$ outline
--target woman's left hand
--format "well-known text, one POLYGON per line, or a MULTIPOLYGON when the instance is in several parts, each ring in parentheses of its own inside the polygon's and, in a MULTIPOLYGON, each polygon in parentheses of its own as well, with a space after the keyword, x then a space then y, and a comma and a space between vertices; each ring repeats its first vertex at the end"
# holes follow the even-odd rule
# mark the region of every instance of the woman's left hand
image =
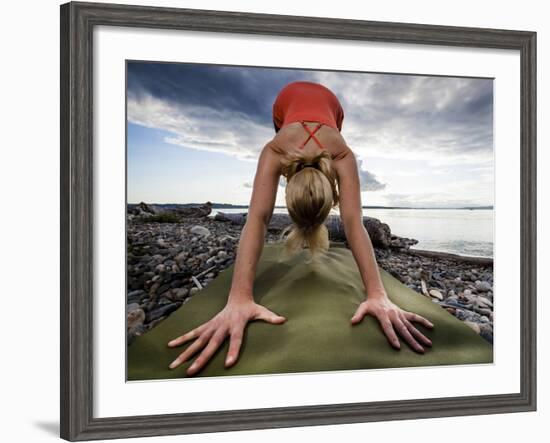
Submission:
POLYGON ((351 319, 352 324, 357 324, 363 319, 365 315, 369 314, 377 318, 390 344, 400 350, 400 343, 396 331, 405 339, 414 350, 424 354, 424 349, 419 341, 427 346, 431 346, 432 342, 415 327, 411 322, 418 322, 429 328, 433 328, 433 324, 423 317, 417 314, 403 310, 396 305, 384 294, 370 297, 359 305, 355 313, 351 319))

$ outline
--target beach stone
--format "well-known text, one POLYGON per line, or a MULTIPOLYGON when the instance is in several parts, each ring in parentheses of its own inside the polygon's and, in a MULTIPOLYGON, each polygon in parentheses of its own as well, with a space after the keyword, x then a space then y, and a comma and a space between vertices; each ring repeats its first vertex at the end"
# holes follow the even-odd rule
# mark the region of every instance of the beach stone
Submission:
POLYGON ((157 291, 160 286, 160 284, 157 280, 157 282, 153 283, 150 288, 149 291, 149 295, 153 295, 156 294, 157 291))
POLYGON ((134 308, 128 311, 127 314, 127 328, 130 329, 136 328, 144 323, 146 317, 145 313, 142 309, 138 308, 134 308))
POLYGON ((166 316, 178 308, 181 304, 177 303, 173 303, 166 305, 162 306, 158 308, 154 309, 147 313, 146 318, 146 323, 150 323, 155 320, 161 317, 166 316))
POLYGON ((463 291, 463 295, 466 296, 472 295, 472 291, 470 289, 466 289, 463 291))
POLYGON ((459 300, 458 295, 454 294, 451 294, 450 296, 449 294, 445 300, 447 302, 459 302, 462 300, 459 300))
POLYGON ((205 261, 209 258, 210 258, 208 254, 206 253, 200 253, 202 254, 198 254, 195 258, 200 261, 205 261))
POLYGON ((146 294, 144 290, 140 289, 132 291, 127 294, 127 303, 130 304, 140 301, 141 297, 145 295, 146 294))
POLYGON ((128 298, 137 298, 142 296, 142 295, 146 292, 140 289, 141 290, 135 290, 128 293, 128 298))
POLYGON ((184 251, 183 251, 176 255, 174 259, 178 266, 181 266, 182 263, 184 263, 188 256, 188 253, 184 251))
POLYGON ((418 271, 410 270, 409 273, 410 277, 417 280, 420 279, 421 275, 420 271, 418 271))
POLYGON ((482 296, 478 296, 477 299, 478 304, 482 307, 493 307, 493 303, 488 299, 482 296))
POLYGON ((456 309, 456 316, 459 320, 468 321, 474 321, 474 322, 479 318, 479 314, 463 307, 464 308, 458 309, 456 309))
POLYGON ((445 306, 462 309, 468 309, 468 306, 470 306, 470 305, 466 305, 458 300, 446 299, 444 302, 445 306))
POLYGON ((485 292, 490 291, 492 290, 492 286, 489 282, 485 281, 476 280, 475 283, 475 287, 478 291, 485 292))
POLYGON ((131 303, 126 306, 127 313, 133 310, 140 308, 140 307, 139 303, 131 303))
POLYGON ((208 237, 212 234, 211 233, 209 229, 203 226, 198 225, 192 226, 189 230, 191 234, 197 235, 204 238, 208 237))
POLYGON ((435 289, 431 289, 429 292, 429 295, 439 300, 443 300, 443 298, 444 298, 442 294, 439 290, 435 289))
POLYGON ((174 297, 179 300, 181 300, 188 296, 189 292, 190 291, 186 288, 179 288, 175 290, 175 292, 174 297))
POLYGON ((474 305, 474 308, 475 312, 482 316, 484 315, 488 317, 492 315, 492 311, 490 309, 486 308, 481 308, 477 306, 474 305))
POLYGON ((170 289, 170 285, 168 284, 164 284, 158 288, 157 293, 158 295, 162 295, 163 294, 170 289))
POLYGON ((164 306, 173 303, 173 300, 171 300, 171 292, 166 292, 160 299, 158 303, 158 306, 164 306))
POLYGON ((218 238, 217 242, 220 246, 227 247, 233 247, 238 240, 238 238, 230 235, 223 235, 218 238))
POLYGON ((430 283, 431 285, 436 287, 442 290, 445 290, 446 287, 445 286, 442 282, 435 280, 432 279, 430 283))

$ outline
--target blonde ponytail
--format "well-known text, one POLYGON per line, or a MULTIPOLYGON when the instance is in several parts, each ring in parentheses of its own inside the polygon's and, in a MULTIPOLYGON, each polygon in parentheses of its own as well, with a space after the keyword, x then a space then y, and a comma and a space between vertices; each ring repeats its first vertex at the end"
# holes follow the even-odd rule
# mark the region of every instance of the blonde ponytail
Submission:
POLYGON ((329 249, 329 234, 324 222, 332 209, 338 205, 339 197, 336 182, 336 173, 332 165, 332 160, 329 153, 325 150, 312 156, 307 156, 302 153, 292 153, 285 156, 282 161, 282 174, 287 180, 285 195, 287 209, 293 223, 285 228, 280 235, 280 240, 288 233, 285 243, 285 253, 294 254, 307 246, 313 257, 320 255, 329 249))

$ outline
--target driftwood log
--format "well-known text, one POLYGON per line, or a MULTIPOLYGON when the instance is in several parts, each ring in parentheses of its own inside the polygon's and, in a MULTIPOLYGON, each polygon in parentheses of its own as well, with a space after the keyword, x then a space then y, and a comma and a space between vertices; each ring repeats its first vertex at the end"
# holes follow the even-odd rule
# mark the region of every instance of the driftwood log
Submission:
POLYGON ((445 252, 424 250, 420 249, 412 248, 405 251, 409 254, 413 255, 417 255, 426 257, 440 259, 448 259, 457 261, 486 266, 493 266, 493 258, 488 257, 468 256, 445 252))
POLYGON ((196 218, 207 217, 212 211, 212 203, 209 201, 204 204, 196 205, 191 205, 178 207, 168 208, 142 202, 136 205, 128 205, 128 213, 143 219, 153 216, 166 215, 171 215, 180 219, 189 218, 196 218))
MULTIPOLYGON (((392 234, 389 226, 378 219, 372 217, 364 216, 363 223, 373 244, 373 246, 386 249, 391 248, 408 248, 418 242, 417 240, 396 236, 392 234)), ((346 237, 340 216, 331 213, 325 222, 329 235, 330 240, 337 241, 346 241, 346 237)), ((288 214, 273 214, 267 229, 273 233, 279 233, 286 227, 293 222, 288 214)), ((239 225, 245 225, 247 213, 229 213, 217 212, 214 218, 215 220, 229 222, 239 225)))

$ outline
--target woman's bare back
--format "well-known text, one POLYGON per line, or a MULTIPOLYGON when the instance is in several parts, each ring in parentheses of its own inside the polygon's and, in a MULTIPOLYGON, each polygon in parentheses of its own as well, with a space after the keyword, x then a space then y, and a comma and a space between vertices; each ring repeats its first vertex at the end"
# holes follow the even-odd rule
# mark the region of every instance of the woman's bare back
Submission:
MULTIPOLYGON (((289 153, 298 152, 308 155, 315 155, 323 150, 317 143, 314 137, 321 143, 325 150, 329 152, 333 161, 339 160, 347 155, 351 151, 341 134, 338 130, 327 125, 323 125, 315 132, 313 137, 310 137, 307 131, 300 122, 293 122, 280 129, 268 144, 271 149, 281 156, 289 153), (307 140, 307 143, 302 147, 300 146, 307 140)), ((311 132, 319 125, 315 122, 305 122, 311 132)))

